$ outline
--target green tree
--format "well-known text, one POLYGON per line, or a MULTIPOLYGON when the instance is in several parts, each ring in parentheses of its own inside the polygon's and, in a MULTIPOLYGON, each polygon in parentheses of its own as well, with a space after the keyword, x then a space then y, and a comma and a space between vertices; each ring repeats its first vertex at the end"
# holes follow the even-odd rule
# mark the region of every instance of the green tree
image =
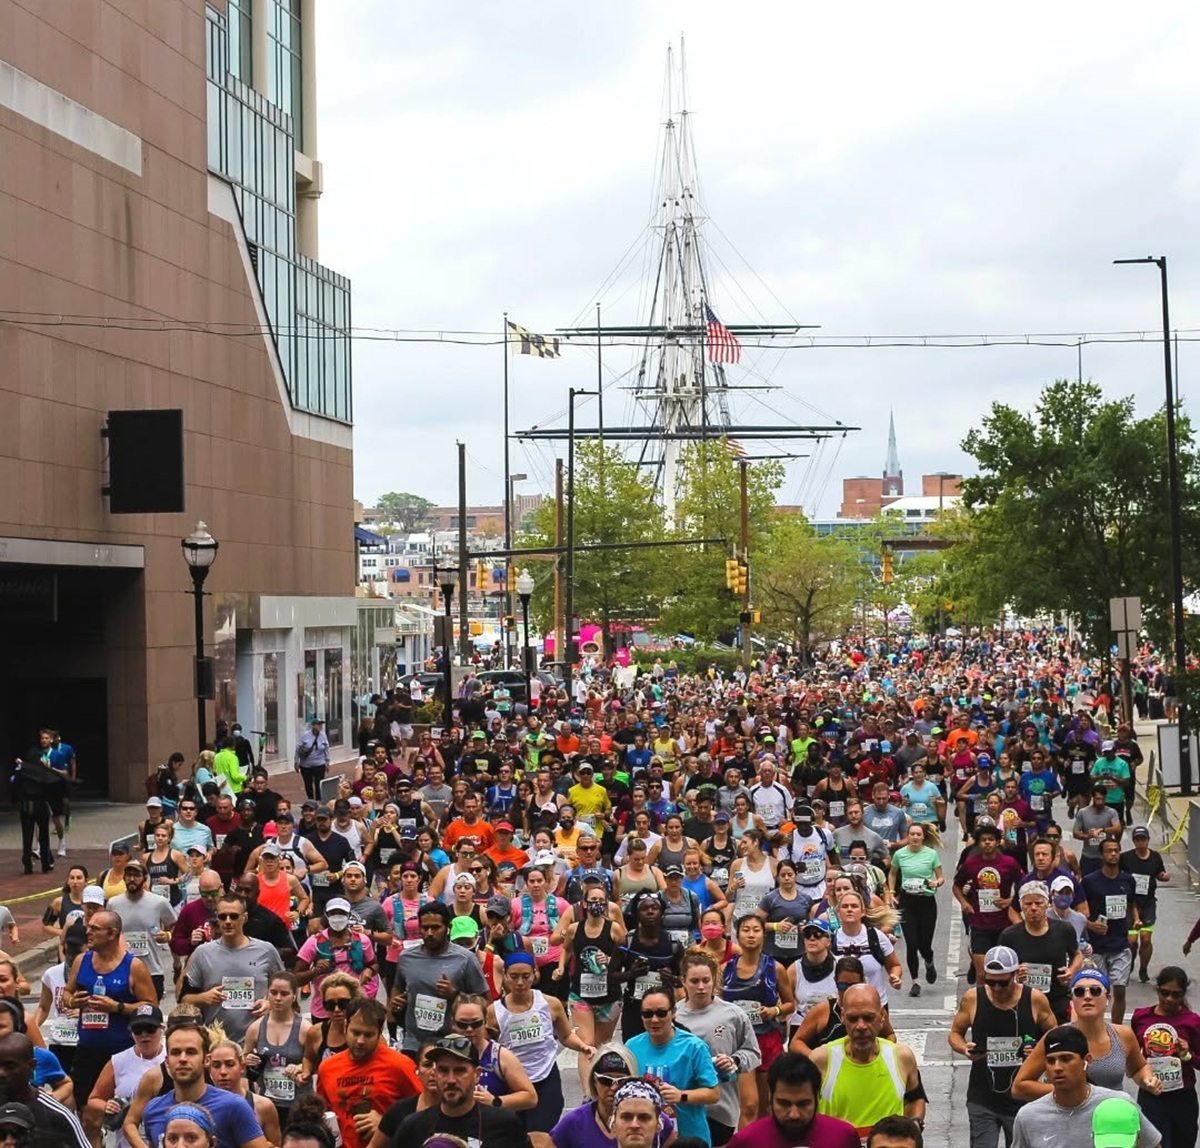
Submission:
POLYGON ((386 523, 393 525, 401 532, 411 532, 420 530, 429 523, 429 512, 434 505, 432 501, 415 494, 399 492, 389 492, 378 497, 376 507, 386 523))
POLYGON ((803 515, 777 514, 754 564, 755 603, 762 609, 764 625, 790 635, 804 658, 816 643, 838 637, 852 620, 858 589, 860 554, 854 543, 844 538, 819 535, 803 515))
MULTIPOLYGON (((703 639, 730 639, 742 609, 740 597, 726 589, 724 561, 740 549, 741 527, 740 462, 723 441, 707 441, 690 445, 681 452, 677 493, 677 537, 724 538, 726 543, 673 548, 666 567, 665 596, 660 627, 663 632, 685 631, 703 639)), ((784 479, 783 465, 774 459, 747 466, 747 495, 752 584, 757 557, 762 551, 776 517, 775 493, 784 479)))
MULTIPOLYGON (((576 443, 574 532, 576 545, 660 540, 665 536, 662 513, 651 474, 626 461, 618 451, 601 445, 596 439, 576 443)), ((574 607, 581 620, 601 623, 607 636, 615 622, 640 622, 657 618, 661 606, 660 586, 666 551, 645 548, 580 552, 576 553, 574 607)), ((522 548, 554 544, 555 503, 547 501, 534 511, 519 544, 522 548)), ((530 612, 544 630, 553 630, 553 578, 538 577, 530 612)))
MULTIPOLYGON (((1108 598, 1123 595, 1139 595, 1153 627, 1163 634, 1170 604, 1168 504, 1164 413, 1138 419, 1131 398, 1107 400, 1096 384, 1061 380, 1048 384, 1031 414, 998 402, 962 446, 977 462, 979 474, 963 483, 965 538, 953 548, 952 580, 964 586, 976 577, 989 599, 1010 602, 1019 613, 1065 612, 1073 616, 1098 650, 1109 645, 1108 598)), ((1182 416, 1176 423, 1183 494, 1185 581, 1194 586, 1200 521, 1195 451, 1190 423, 1182 416)))

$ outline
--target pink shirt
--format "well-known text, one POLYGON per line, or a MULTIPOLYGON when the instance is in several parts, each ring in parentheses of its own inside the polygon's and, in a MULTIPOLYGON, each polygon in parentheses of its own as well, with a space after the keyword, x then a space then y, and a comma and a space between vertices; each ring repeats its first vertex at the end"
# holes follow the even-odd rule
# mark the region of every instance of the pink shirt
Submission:
MULTIPOLYGON (((359 973, 353 968, 351 956, 352 946, 346 945, 332 950, 333 969, 316 976, 312 983, 312 1016, 321 1019, 328 1016, 321 999, 321 985, 330 972, 337 971, 346 973, 358 979, 359 973)), ((328 930, 323 930, 305 941, 298 952, 297 959, 306 961, 314 966, 321 958, 318 954, 318 944, 328 945, 328 930)), ((376 998, 379 985, 378 975, 373 974, 361 983, 365 997, 376 998)), ((374 946, 369 934, 357 932, 351 935, 362 943, 365 958, 374 959, 374 946)))
MULTIPOLYGON (((526 949, 534 955, 538 967, 558 962, 561 952, 561 945, 550 945, 548 939, 553 930, 549 925, 547 910, 548 899, 540 903, 532 902, 532 922, 528 934, 522 932, 524 903, 524 896, 518 896, 512 902, 512 929, 524 938, 526 949)), ((558 912, 558 922, 560 922, 568 907, 568 903, 562 898, 554 896, 558 912)))

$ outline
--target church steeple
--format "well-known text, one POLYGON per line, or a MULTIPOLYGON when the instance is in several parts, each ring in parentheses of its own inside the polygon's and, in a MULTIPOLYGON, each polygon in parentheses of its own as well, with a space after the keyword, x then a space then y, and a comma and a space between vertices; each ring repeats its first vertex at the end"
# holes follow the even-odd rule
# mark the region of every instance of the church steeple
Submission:
POLYGON ((898 497, 903 495, 903 475, 898 456, 894 418, 894 411, 889 411, 889 429, 887 453, 883 472, 882 493, 884 497, 898 497))

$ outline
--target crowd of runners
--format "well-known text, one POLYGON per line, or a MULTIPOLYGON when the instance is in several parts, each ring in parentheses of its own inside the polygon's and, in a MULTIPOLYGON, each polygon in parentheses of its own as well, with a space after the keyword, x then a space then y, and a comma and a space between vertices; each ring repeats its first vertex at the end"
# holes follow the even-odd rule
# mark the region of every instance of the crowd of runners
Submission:
POLYGON ((810 666, 776 653, 748 672, 685 675, 661 663, 631 681, 587 665, 576 699, 543 688, 536 712, 467 692, 444 728, 414 732, 405 694, 373 698, 357 768, 321 799, 329 745, 315 722, 295 758, 310 797, 292 807, 235 728, 189 769, 179 754, 156 775, 135 846, 118 845, 100 874, 59 858, 64 884, 43 917, 60 950, 27 1012, 17 965, 0 957, 0 1140, 125 1148, 413 1148, 658 1148, 672 1144, 921 1148, 926 1114, 948 1100, 927 1094, 919 1054, 896 1038, 891 1014, 940 982, 957 1001, 947 1043, 970 1067, 966 1103, 972 1147, 1191 1148, 1198 1136, 1194 1049, 1200 1040, 1185 970, 1153 952, 1158 887, 1170 874, 1132 811, 1141 753, 1131 726, 1114 720, 1094 667, 1052 632, 878 650, 847 646, 810 666), (940 910, 960 913, 967 940, 962 971, 938 967, 933 944, 940 910), (1155 982, 1157 1003, 1126 1014, 1130 978, 1155 982), (561 1072, 576 1072, 586 1103, 567 1105, 561 1072))

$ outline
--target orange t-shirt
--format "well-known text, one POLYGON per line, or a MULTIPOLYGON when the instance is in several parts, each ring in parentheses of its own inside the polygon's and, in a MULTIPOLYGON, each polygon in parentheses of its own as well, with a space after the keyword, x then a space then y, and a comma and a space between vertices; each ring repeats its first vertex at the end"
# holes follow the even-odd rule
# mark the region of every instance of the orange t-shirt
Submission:
POLYGON ((491 824, 481 819, 477 820, 473 825, 467 825, 463 819, 457 818, 449 824, 442 838, 442 849, 451 854, 458 841, 469 840, 473 842, 478 853, 493 848, 496 842, 495 832, 491 824))
POLYGON ((370 1138, 364 1139, 358 1135, 351 1111, 363 1102, 372 1110, 382 1114, 396 1101, 419 1094, 422 1088, 412 1060, 381 1043, 365 1062, 355 1062, 347 1049, 328 1057, 318 1066, 317 1090, 336 1116, 344 1145, 348 1148, 365 1148, 370 1138))

